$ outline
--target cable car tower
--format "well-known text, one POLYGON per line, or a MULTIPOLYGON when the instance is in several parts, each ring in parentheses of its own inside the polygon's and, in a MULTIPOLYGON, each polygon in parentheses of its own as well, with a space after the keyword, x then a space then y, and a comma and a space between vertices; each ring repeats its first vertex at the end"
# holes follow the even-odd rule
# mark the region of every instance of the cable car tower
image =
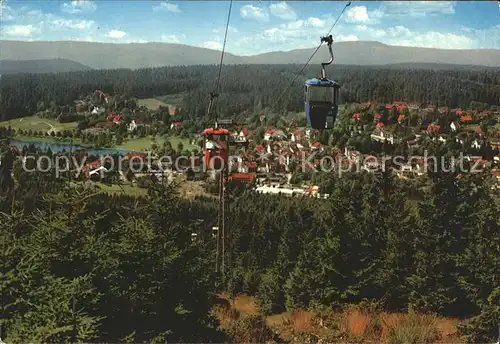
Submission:
MULTIPOLYGON (((207 128, 203 132, 204 170, 215 175, 219 171, 219 208, 217 218, 217 226, 212 227, 212 232, 213 236, 216 240, 216 245, 215 272, 220 272, 224 282, 227 262, 230 266, 231 250, 230 244, 231 240, 231 236, 228 224, 228 213, 229 205, 227 193, 227 186, 229 171, 229 145, 230 135, 229 130, 219 127, 222 121, 218 121, 217 116, 215 112, 215 122, 213 128, 207 128)), ((210 98, 207 113, 207 117, 211 115, 214 108, 215 102, 219 94, 217 92, 219 87, 222 67, 231 12, 232 6, 232 0, 230 2, 223 46, 217 79, 214 86, 214 91, 210 93, 210 98)))

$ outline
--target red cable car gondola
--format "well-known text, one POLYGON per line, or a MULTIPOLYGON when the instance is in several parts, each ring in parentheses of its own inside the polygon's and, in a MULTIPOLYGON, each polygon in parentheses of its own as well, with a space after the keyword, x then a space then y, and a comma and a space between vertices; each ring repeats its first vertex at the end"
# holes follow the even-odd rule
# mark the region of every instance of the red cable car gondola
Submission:
POLYGON ((230 133, 227 129, 219 128, 208 128, 203 131, 204 141, 204 161, 206 169, 220 169, 223 163, 225 167, 228 162, 228 146, 230 133))

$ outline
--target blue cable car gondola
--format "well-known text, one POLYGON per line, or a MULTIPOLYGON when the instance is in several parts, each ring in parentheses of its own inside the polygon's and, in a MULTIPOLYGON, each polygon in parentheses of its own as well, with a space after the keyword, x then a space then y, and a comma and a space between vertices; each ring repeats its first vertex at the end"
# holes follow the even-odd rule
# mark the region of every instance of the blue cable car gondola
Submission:
POLYGON ((333 41, 331 34, 329 36, 321 38, 321 42, 327 42, 329 51, 331 57, 329 61, 321 64, 322 69, 320 79, 310 79, 305 81, 305 111, 308 125, 315 129, 324 129, 332 127, 338 114, 339 94, 340 85, 336 81, 330 80, 326 78, 325 66, 330 64, 333 62, 334 58, 331 45, 333 41))

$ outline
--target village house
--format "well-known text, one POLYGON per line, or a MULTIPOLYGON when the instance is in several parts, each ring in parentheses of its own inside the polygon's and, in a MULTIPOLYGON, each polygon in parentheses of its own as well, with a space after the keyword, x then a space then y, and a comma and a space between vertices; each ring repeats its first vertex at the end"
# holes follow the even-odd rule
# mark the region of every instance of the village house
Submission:
POLYGON ((118 114, 117 114, 114 112, 112 112, 108 117, 108 121, 110 121, 114 123, 115 124, 119 124, 121 123, 123 119, 122 115, 118 114))
POLYGON ((247 184, 253 182, 256 178, 256 174, 254 173, 234 173, 229 176, 229 180, 234 181, 242 182, 247 184))
POLYGON ((393 102, 393 107, 395 106, 398 113, 400 113, 405 110, 408 110, 408 106, 407 102, 399 101, 397 102, 393 102))
POLYGON ((443 143, 445 143, 447 141, 446 136, 442 135, 439 135, 437 139, 439 141, 443 143))
POLYGON ((286 137, 286 136, 282 130, 276 129, 267 129, 264 135, 264 139, 265 141, 269 141, 272 139, 285 139, 286 137))
POLYGON ((366 103, 362 103, 359 105, 361 110, 364 111, 368 110, 372 105, 376 103, 377 102, 364 102, 366 103))
POLYGON ((83 166, 81 171, 85 174, 85 176, 94 181, 97 181, 101 179, 102 172, 103 173, 109 172, 107 168, 106 168, 101 164, 101 160, 95 160, 83 166))
POLYGON ((473 120, 472 116, 470 115, 464 115, 460 117, 460 122, 469 123, 467 122, 472 122, 473 120))
POLYGON ((128 128, 127 128, 129 132, 132 132, 136 130, 138 126, 135 121, 136 120, 132 120, 129 124, 128 128))
POLYGON ((476 139, 471 143, 471 148, 477 149, 478 151, 482 146, 483 142, 476 139))
POLYGON ((238 132, 234 132, 232 135, 233 141, 236 143, 246 143, 248 139, 247 140, 248 134, 248 129, 246 128, 243 129, 238 132))
POLYGON ((321 143, 319 142, 313 142, 311 145, 311 150, 321 150, 321 151, 323 150, 322 147, 321 143))
POLYGON ((484 133, 479 125, 474 125, 474 124, 472 125, 465 125, 463 126, 463 130, 469 133, 474 133, 482 137, 484 134, 484 133))
POLYGON ((133 132, 140 127, 150 127, 150 125, 149 124, 145 124, 141 122, 138 120, 132 120, 129 125, 127 129, 129 132, 133 132))
POLYGON ((449 112, 449 108, 447 107, 440 107, 438 110, 440 114, 444 114, 449 112))
POLYGON ((101 114, 105 112, 106 111, 104 107, 100 107, 98 106, 99 107, 94 107, 91 112, 91 114, 101 114))
POLYGON ((392 145, 401 143, 401 139, 399 138, 394 134, 390 132, 388 132, 380 128, 378 128, 374 130, 374 131, 370 136, 373 141, 383 142, 387 141, 388 142, 392 145))
POLYGON ((414 164, 407 163, 399 166, 400 168, 396 170, 396 175, 400 178, 404 179, 411 178, 418 176, 423 176, 425 173, 425 166, 423 160, 419 160, 414 164))
POLYGON ((436 133, 436 134, 440 132, 441 127, 439 125, 433 124, 429 124, 426 130, 429 133, 436 133))
POLYGON ((418 110, 420 109, 420 105, 417 103, 409 103, 408 105, 408 109, 411 110, 418 110))
POLYGON ((500 170, 493 170, 491 173, 491 175, 493 179, 493 184, 491 187, 491 189, 500 189, 500 170))
POLYGON ((182 126, 182 122, 175 122, 171 124, 170 127, 171 130, 175 128, 181 128, 182 126))
POLYGON ((382 170, 382 161, 380 157, 377 157, 369 155, 364 157, 362 165, 362 169, 369 172, 374 172, 382 170))
POLYGON ((127 161, 128 159, 129 166, 135 170, 141 169, 143 170, 147 169, 150 164, 149 158, 147 153, 137 152, 129 152, 125 157, 127 161))
POLYGON ((296 143, 301 142, 304 137, 304 133, 303 132, 299 130, 295 130, 291 135, 291 141, 296 143))
POLYGON ((450 125, 451 130, 454 132, 455 132, 460 128, 460 124, 456 121, 453 121, 450 125))

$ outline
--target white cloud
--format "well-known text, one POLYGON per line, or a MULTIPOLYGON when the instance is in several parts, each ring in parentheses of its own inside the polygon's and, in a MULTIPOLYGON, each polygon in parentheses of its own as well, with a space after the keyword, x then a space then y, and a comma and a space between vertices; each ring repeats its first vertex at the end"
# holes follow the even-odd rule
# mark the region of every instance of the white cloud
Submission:
MULTIPOLYGON (((300 19, 282 24, 278 27, 269 28, 250 36, 244 36, 233 43, 247 54, 251 49, 256 53, 281 50, 287 50, 303 48, 310 48, 319 45, 319 38, 325 34, 324 29, 326 20, 313 17, 306 19, 300 19)), ((348 41, 359 40, 359 37, 350 33, 337 34, 334 39, 337 41, 348 41)), ((341 25, 338 25, 336 31, 340 32, 341 25)))
POLYGON ((333 38, 335 42, 350 41, 357 41, 360 39, 355 35, 334 35, 333 38))
POLYGON ((289 23, 281 25, 281 28, 290 30, 294 30, 302 28, 308 29, 312 29, 321 28, 325 26, 325 21, 318 18, 311 17, 306 20, 299 19, 299 20, 289 22, 289 23))
POLYGON ((381 10, 368 11, 365 6, 354 6, 348 10, 345 14, 344 21, 348 23, 352 23, 375 24, 381 21, 379 20, 385 15, 381 10))
POLYGON ((75 0, 68 3, 63 3, 61 6, 61 11, 72 14, 82 13, 86 13, 95 11, 97 8, 96 4, 92 1, 88 0, 75 0))
POLYGON ((119 39, 123 38, 126 34, 127 33, 122 31, 116 30, 112 30, 108 32, 107 37, 115 39, 119 39))
POLYGON ((498 24, 489 28, 481 29, 465 28, 464 32, 467 32, 470 37, 474 37, 476 44, 475 48, 483 49, 487 48, 500 49, 500 24, 498 24))
MULTIPOLYGON (((384 37, 388 34, 387 33, 384 29, 377 29, 369 27, 365 25, 357 25, 354 29, 370 37, 370 39, 374 39, 376 40, 380 38, 384 37)), ((390 28, 393 29, 395 28, 390 28)))
POLYGON ((202 47, 204 48, 216 50, 222 50, 223 47, 221 43, 219 42, 211 41, 207 41, 203 43, 202 42, 202 47))
POLYGON ((308 18, 307 23, 308 26, 317 28, 321 28, 325 26, 325 21, 318 18, 313 17, 309 17, 311 18, 308 18))
POLYGON ((39 23, 42 21, 57 18, 53 15, 48 13, 44 13, 40 10, 36 9, 37 10, 30 10, 27 6, 23 6, 15 8, 15 9, 5 5, 2 10, 3 11, 1 19, 2 21, 15 20, 21 24, 39 23))
MULTIPOLYGON (((420 47, 429 48, 454 49, 471 49, 478 45, 476 35, 472 33, 468 34, 462 34, 455 32, 452 33, 448 32, 426 31, 414 31, 404 26, 400 25, 389 27, 385 29, 375 28, 364 25, 356 25, 355 29, 361 40, 376 41, 391 45, 420 47)), ((500 27, 499 25, 498 36, 500 36, 500 27)))
POLYGON ((94 23, 94 21, 90 20, 74 20, 62 19, 58 19, 50 22, 51 26, 55 28, 62 29, 60 28, 79 29, 87 29, 91 27, 94 23))
POLYGON ((281 25, 281 27, 286 29, 290 29, 294 30, 295 29, 299 29, 303 27, 304 27, 305 23, 303 19, 302 21, 301 19, 296 21, 290 22, 286 24, 281 25))
POLYGON ((384 31, 384 30, 368 29, 363 32, 366 36, 362 38, 375 39, 384 37, 383 42, 391 45, 408 46, 428 48, 453 49, 469 49, 474 48, 477 43, 474 38, 464 35, 443 32, 431 31, 424 32, 418 31, 413 31, 403 26, 399 25, 385 29, 385 34, 381 34, 379 31, 384 31))
POLYGON ((36 30, 36 28, 32 25, 11 25, 9 26, 5 26, 3 29, 3 35, 13 37, 31 37, 36 30))
POLYGON ((180 43, 186 36, 183 34, 179 35, 163 35, 161 36, 161 40, 167 43, 180 43))
POLYGON ((399 39, 394 42, 398 45, 405 46, 409 46, 429 48, 452 49, 468 49, 474 47, 474 40, 468 37, 449 33, 442 33, 433 31, 429 31, 424 33, 414 34, 410 37, 403 39, 399 39))
POLYGON ((388 34, 392 37, 397 37, 406 36, 408 37, 412 35, 411 31, 407 28, 403 26, 399 25, 400 26, 391 27, 387 29, 388 34))
POLYGON ((269 14, 264 10, 262 8, 251 5, 245 5, 240 8, 240 14, 242 18, 246 18, 253 19, 260 21, 268 21, 269 19, 269 14))
POLYGON ((181 11, 178 5, 177 4, 173 4, 166 1, 164 1, 159 4, 160 5, 153 6, 153 10, 156 11, 161 11, 165 10, 169 12, 180 13, 181 11))
POLYGON ((387 1, 382 3, 380 9, 388 16, 400 16, 421 17, 425 17, 429 15, 448 14, 455 14, 455 1, 387 1))
POLYGON ((297 15, 296 13, 287 3, 283 1, 279 3, 272 4, 269 6, 271 14, 281 19, 286 20, 295 20, 297 19, 297 15))

